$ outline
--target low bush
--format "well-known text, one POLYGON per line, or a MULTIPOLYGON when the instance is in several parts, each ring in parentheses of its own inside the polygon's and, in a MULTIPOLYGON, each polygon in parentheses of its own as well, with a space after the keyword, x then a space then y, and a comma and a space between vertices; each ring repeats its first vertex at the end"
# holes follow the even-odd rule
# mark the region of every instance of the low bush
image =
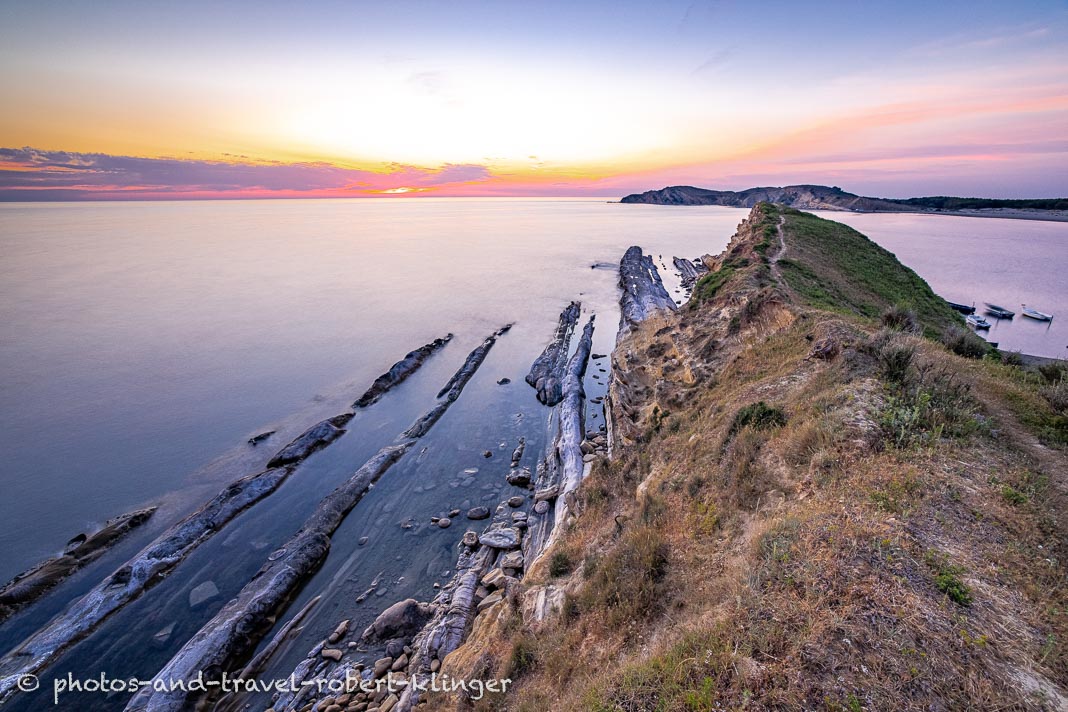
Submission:
POLYGON ((922 328, 914 311, 899 305, 894 305, 882 313, 881 320, 882 326, 891 330, 912 333, 920 333, 922 328))
POLYGON ((621 626, 632 620, 651 617, 659 612, 663 596, 663 582, 668 569, 668 546, 657 526, 639 525, 627 531, 612 550, 602 558, 583 590, 582 607, 587 612, 602 612, 610 626, 621 626))
POLYGON ((980 359, 990 351, 990 346, 983 339, 964 327, 954 325, 947 328, 943 333, 941 341, 949 350, 958 355, 968 358, 980 359))
POLYGON ((570 556, 566 551, 558 550, 553 553, 549 563, 549 575, 554 578, 567 575, 573 570, 573 563, 570 556))

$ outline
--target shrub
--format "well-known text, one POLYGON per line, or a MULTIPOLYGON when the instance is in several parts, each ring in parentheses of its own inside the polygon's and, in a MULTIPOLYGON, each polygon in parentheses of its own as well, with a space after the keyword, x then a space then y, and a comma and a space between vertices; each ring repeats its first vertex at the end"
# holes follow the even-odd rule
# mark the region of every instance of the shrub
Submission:
POLYGON ((584 588, 583 595, 584 609, 604 611, 609 625, 619 626, 636 619, 650 617, 659 611, 662 597, 662 583, 668 570, 668 547, 658 527, 647 525, 640 525, 627 531, 613 549, 605 555, 584 588))
POLYGON ((892 383, 903 384, 908 381, 912 364, 916 351, 914 346, 906 344, 901 344, 890 341, 879 350, 878 357, 884 378, 892 383))
POLYGON ((918 333, 922 330, 915 313, 911 310, 899 305, 894 305, 882 313, 881 322, 884 327, 892 330, 913 333, 918 333))
POLYGON ((971 589, 961 580, 960 575, 965 572, 962 567, 951 565, 944 555, 939 555, 929 550, 925 556, 926 563, 934 569, 935 575, 934 583, 937 589, 959 605, 966 607, 971 605, 972 600, 971 589))
POLYGON ((1009 365, 1018 367, 1024 365, 1020 351, 1010 351, 1002 354, 1002 362, 1009 365))
POLYGON ((528 635, 523 635, 514 641, 507 668, 506 677, 515 679, 520 677, 525 673, 534 667, 537 661, 537 655, 533 640, 528 635))
POLYGON ((1040 393, 1055 411, 1062 413, 1068 413, 1068 380, 1063 378, 1054 384, 1048 385, 1040 389, 1040 393))
POLYGON ((941 341, 952 352, 965 357, 979 359, 988 353, 990 347, 983 339, 963 327, 954 325, 949 327, 944 331, 941 341))
POLYGON ((1027 496, 1020 492, 1010 485, 1006 484, 1001 488, 1001 493, 1004 499, 1009 503, 1015 506, 1025 503, 1027 500, 1027 496))
POLYGON ((959 605, 966 607, 970 605, 972 601, 971 592, 969 588, 959 577, 960 570, 955 567, 940 570, 936 576, 935 583, 938 590, 944 593, 952 600, 959 605))
POLYGON ((558 550, 553 553, 549 563, 549 575, 554 578, 567 575, 573 570, 573 563, 568 553, 565 551, 558 550))
POLYGON ((748 405, 739 410, 736 414, 729 431, 728 438, 746 426, 750 426, 757 430, 764 430, 785 425, 786 421, 785 413, 779 408, 770 406, 765 401, 760 401, 748 405))
POLYGON ((1052 361, 1040 364, 1036 367, 1038 372, 1048 383, 1052 384, 1064 380, 1068 366, 1062 361, 1052 361))

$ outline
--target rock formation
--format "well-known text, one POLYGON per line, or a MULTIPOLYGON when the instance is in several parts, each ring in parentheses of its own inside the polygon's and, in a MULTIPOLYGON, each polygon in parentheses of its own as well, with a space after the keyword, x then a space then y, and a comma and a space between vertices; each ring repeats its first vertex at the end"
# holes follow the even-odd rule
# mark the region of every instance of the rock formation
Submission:
POLYGON ((446 345, 453 338, 453 334, 449 333, 443 338, 439 338, 406 354, 402 359, 398 361, 385 373, 379 376, 368 390, 353 404, 354 409, 367 407, 378 401, 384 394, 411 376, 428 358, 446 345))
POLYGON ((633 245, 626 252, 620 263, 621 310, 619 338, 626 334, 632 326, 643 321, 659 310, 675 311, 676 305, 664 287, 658 271, 651 256, 643 255, 641 248, 633 245))
POLYGON ((561 387, 564 367, 567 361, 568 345, 581 311, 580 302, 573 301, 560 313, 559 322, 552 340, 534 362, 525 379, 527 383, 536 389, 538 401, 545 405, 554 406, 562 400, 561 387))

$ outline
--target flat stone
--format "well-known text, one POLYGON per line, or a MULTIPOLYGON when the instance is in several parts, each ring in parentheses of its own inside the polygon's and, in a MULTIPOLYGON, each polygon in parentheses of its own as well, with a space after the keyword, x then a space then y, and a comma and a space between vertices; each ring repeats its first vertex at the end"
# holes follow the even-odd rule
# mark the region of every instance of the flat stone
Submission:
POLYGON ((481 544, 492 548, 508 550, 518 548, 520 539, 519 532, 513 528, 505 528, 490 531, 483 533, 479 538, 481 544))
POLYGON ((505 578, 503 571, 499 568, 494 568, 481 579, 481 583, 488 588, 497 588, 502 583, 505 578))
POLYGON ((476 610, 480 612, 490 607, 503 600, 503 595, 498 591, 493 593, 484 598, 478 605, 476 610))
POLYGON ((479 541, 477 533, 469 530, 464 535, 462 540, 462 544, 469 547, 473 547, 478 545, 479 541))
POLYGON ((391 667, 391 672, 398 672, 406 668, 408 664, 408 658, 407 654, 403 654, 394 661, 391 667))
POLYGON ((501 568, 523 569, 524 565, 524 557, 522 551, 512 551, 503 556, 500 561, 501 568))
POLYGON ((339 662, 343 655, 343 651, 335 648, 323 648, 321 651, 322 658, 332 660, 335 662, 339 662))
POLYGON ((522 506, 526 501, 524 497, 520 496, 513 496, 506 501, 509 507, 516 508, 522 506))
POLYGON ((582 461, 585 463, 590 463, 596 460, 597 458, 596 454, 590 453, 592 454, 587 454, 583 456, 582 461))
POLYGON ((553 485, 551 487, 541 490, 535 492, 535 502, 548 501, 556 499, 559 493, 559 485, 553 485))
POLYGON ((549 510, 550 506, 548 501, 543 500, 537 502, 534 507, 534 512, 541 515, 544 514, 549 510))
POLYGON ((189 604, 191 608, 195 608, 219 595, 219 591, 216 585, 213 581, 207 581, 198 585, 191 590, 189 594, 189 604))
POLYGON ((328 638, 328 643, 333 644, 337 643, 348 631, 350 620, 345 620, 338 624, 338 625, 328 638))
POLYGON ((450 518, 446 517, 438 520, 436 525, 443 529, 448 528, 452 523, 450 518))
POLYGON ((176 627, 176 623, 172 622, 158 632, 153 637, 153 642, 162 645, 167 643, 171 637, 176 627))
POLYGON ((490 515, 490 510, 482 505, 478 507, 475 507, 469 510, 466 515, 469 520, 482 520, 488 518, 490 515))

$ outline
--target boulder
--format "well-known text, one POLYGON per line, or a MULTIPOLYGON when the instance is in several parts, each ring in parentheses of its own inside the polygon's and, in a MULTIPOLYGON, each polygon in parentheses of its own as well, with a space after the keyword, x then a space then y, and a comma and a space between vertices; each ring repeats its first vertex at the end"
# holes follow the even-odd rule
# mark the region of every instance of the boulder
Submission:
POLYGON ((501 558, 500 562, 501 568, 510 568, 519 570, 524 568, 524 557, 522 551, 513 551, 506 554, 501 558))
POLYGON ((375 620, 363 633, 363 640, 383 640, 396 637, 409 638, 421 629, 434 613, 434 607, 430 604, 421 603, 410 598, 392 605, 380 614, 375 620))
POLYGON ((520 538, 518 530, 511 528, 504 528, 485 532, 479 538, 481 544, 493 548, 507 550, 514 549, 519 546, 520 538))
POLYGON ((529 485, 531 481, 531 472, 529 468, 525 467, 511 470, 506 477, 507 482, 514 486, 521 487, 525 487, 529 485))

